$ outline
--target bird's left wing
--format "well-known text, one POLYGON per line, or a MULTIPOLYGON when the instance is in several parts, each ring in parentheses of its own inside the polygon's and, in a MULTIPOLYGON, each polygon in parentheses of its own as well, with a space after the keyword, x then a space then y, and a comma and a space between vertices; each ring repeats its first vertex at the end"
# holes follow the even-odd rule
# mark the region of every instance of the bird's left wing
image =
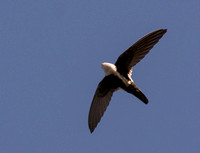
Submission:
POLYGON ((117 88, 123 85, 121 80, 117 77, 114 75, 107 75, 109 76, 105 76, 103 79, 99 84, 97 88, 94 96, 92 102, 89 113, 88 124, 89 124, 89 128, 91 132, 92 133, 96 127, 104 113, 107 107, 108 106, 112 96, 113 92, 117 90, 117 88))

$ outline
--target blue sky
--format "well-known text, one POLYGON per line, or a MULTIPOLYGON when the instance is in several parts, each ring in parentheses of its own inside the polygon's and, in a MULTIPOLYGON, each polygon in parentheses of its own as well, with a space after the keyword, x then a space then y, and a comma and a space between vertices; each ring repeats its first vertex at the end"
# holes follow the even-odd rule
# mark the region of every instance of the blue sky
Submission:
POLYGON ((154 0, 122 0, 109 1, 51 0, 46 1, 36 0, 28 0, 13 1, 9 0, 0 2, 0 85, 0 153, 7 153, 97 153, 120 153, 124 152, 131 153, 178 153, 197 153, 200 149, 200 119, 199 103, 200 95, 200 37, 200 0, 194 0, 189 1, 183 0, 166 1, 154 0), (101 66, 102 62, 115 62, 118 56, 140 38, 150 32, 162 28, 167 28, 168 32, 142 61, 133 68, 133 80, 149 99, 149 104, 145 105, 135 97, 123 91, 116 92, 112 98, 111 102, 100 123, 92 135, 90 134, 87 121, 90 104, 99 81, 105 76, 101 66))

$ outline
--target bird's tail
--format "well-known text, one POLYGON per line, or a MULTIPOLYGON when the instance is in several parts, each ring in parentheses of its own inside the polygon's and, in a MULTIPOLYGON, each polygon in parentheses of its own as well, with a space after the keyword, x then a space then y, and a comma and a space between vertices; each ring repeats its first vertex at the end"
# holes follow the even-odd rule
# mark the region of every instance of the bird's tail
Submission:
POLYGON ((138 98, 139 99, 146 104, 148 104, 148 99, 147 98, 141 90, 133 83, 131 84, 127 87, 126 91, 132 94, 138 98))

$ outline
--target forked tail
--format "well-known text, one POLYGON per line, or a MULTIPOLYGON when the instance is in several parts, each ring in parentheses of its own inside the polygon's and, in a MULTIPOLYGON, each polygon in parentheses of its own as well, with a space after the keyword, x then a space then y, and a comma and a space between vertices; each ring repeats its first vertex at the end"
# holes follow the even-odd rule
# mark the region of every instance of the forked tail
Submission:
POLYGON ((133 84, 129 85, 126 89, 126 91, 132 94, 138 98, 139 99, 146 104, 148 104, 148 100, 146 96, 144 94, 135 84, 133 84))

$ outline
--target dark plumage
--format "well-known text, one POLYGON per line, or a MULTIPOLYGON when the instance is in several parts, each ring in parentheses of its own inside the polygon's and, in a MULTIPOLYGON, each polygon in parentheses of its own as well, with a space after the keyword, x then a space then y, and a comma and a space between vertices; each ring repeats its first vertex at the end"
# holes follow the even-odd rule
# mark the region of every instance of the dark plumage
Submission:
POLYGON ((99 122, 105 111, 111 99, 113 92, 114 92, 119 89, 122 89, 134 95, 147 105, 148 101, 148 100, 141 90, 137 87, 131 78, 132 71, 132 67, 136 65, 153 47, 167 31, 166 29, 161 29, 150 33, 140 39, 129 48, 123 53, 120 55, 115 64, 116 65, 109 63, 102 63, 102 68, 103 68, 106 75, 103 79, 99 84, 97 88, 90 108, 88 122, 91 133, 93 132, 99 122))

